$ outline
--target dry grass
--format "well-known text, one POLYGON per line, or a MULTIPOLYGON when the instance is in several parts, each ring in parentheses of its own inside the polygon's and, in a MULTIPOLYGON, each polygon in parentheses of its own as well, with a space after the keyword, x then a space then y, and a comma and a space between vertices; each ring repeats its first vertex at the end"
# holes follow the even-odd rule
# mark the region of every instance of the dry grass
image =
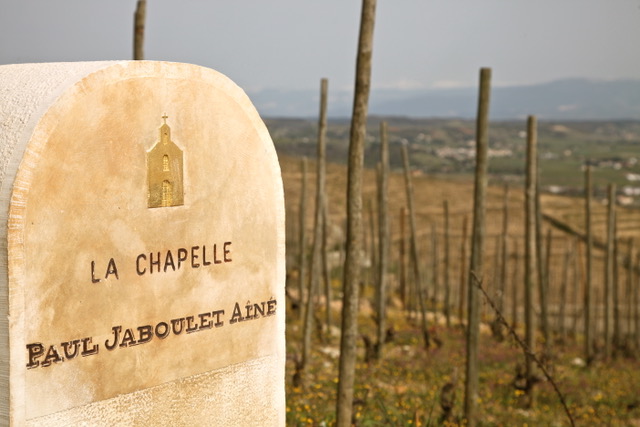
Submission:
MULTIPOLYGON (((443 239, 443 201, 448 200, 450 216, 451 255, 450 276, 453 282, 459 274, 463 217, 467 217, 470 225, 472 220, 473 186, 472 177, 430 176, 413 174, 416 215, 420 251, 427 263, 431 255, 431 224, 435 223, 439 239, 443 239)), ((297 252, 298 213, 301 183, 300 158, 281 157, 288 222, 288 246, 290 253, 297 252)), ((503 186, 489 186, 487 193, 487 220, 484 279, 490 288, 495 274, 493 270, 495 262, 497 239, 501 234, 502 220, 503 186)), ((329 164, 327 168, 327 186, 334 247, 342 242, 340 238, 346 219, 346 166, 329 164)), ((542 211, 568 224, 579 232, 584 232, 584 199, 580 198, 543 194, 541 198, 542 211)), ((389 209, 391 221, 392 245, 392 264, 397 262, 400 233, 400 208, 407 206, 403 171, 393 171, 389 181, 389 209)), ((519 255, 523 256, 524 220, 524 195, 522 186, 513 185, 509 193, 509 219, 508 234, 512 253, 516 244, 519 255)), ((628 238, 640 238, 640 227, 636 226, 640 218, 640 211, 617 207, 618 237, 621 242, 620 257, 626 256, 628 238)), ((559 281, 562 276, 564 254, 573 239, 554 229, 551 262, 552 280, 559 281)), ((593 200, 592 215, 594 239, 599 242, 606 242, 606 200, 593 200)), ((365 221, 364 226, 368 236, 370 216, 367 203, 375 203, 376 179, 374 170, 365 170, 363 197, 365 205, 365 221)), ((313 227, 313 217, 315 186, 315 163, 310 160, 308 170, 308 197, 306 225, 309 230, 313 227)), ((602 289, 604 278, 603 264, 604 254, 599 249, 594 254, 594 288, 602 289)), ((552 304, 557 293, 552 290, 550 294, 552 304)), ((603 187, 607 183, 594 183, 603 187)))

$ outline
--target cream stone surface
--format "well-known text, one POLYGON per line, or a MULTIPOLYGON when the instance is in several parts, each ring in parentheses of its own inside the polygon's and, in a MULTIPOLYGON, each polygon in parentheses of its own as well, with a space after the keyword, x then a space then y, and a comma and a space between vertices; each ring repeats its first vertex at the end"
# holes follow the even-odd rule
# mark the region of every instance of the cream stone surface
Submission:
POLYGON ((9 353, 2 355, 0 381, 8 379, 9 394, 0 409, 16 425, 212 425, 284 425, 284 203, 279 167, 269 134, 247 97, 234 83, 215 71, 187 64, 142 61, 107 63, 41 64, 0 67, 0 81, 14 84, 1 106, 2 213, 8 219, 1 264, 2 290, 8 294, 8 325, 0 325, 3 340, 9 339, 9 353), (148 157, 154 146, 168 146, 165 133, 177 148, 148 157), (150 193, 163 200, 149 208, 150 193), (31 90, 28 81, 38 82, 40 90, 31 90), (150 177, 161 179, 151 190, 150 177), (169 172, 179 166, 180 174, 169 172), (179 175, 182 182, 170 181, 179 175))

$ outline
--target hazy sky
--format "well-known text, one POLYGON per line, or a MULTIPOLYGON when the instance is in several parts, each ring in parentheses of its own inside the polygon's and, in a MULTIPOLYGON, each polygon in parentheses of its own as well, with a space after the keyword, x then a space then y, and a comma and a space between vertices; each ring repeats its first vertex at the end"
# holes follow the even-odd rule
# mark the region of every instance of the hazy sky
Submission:
MULTIPOLYGON (((583 77, 599 79, 640 78, 640 0, 378 0, 373 57, 373 88, 427 88, 477 85, 479 67, 492 67, 494 85, 544 82, 567 77, 583 77)), ((149 0, 145 49, 146 59, 188 62, 213 68, 225 74, 248 91, 268 88, 317 89, 320 77, 329 77, 331 88, 343 89, 353 86, 360 0, 149 0)), ((136 0, 0 0, 0 64, 38 62, 130 59, 132 54, 132 29, 136 0)))

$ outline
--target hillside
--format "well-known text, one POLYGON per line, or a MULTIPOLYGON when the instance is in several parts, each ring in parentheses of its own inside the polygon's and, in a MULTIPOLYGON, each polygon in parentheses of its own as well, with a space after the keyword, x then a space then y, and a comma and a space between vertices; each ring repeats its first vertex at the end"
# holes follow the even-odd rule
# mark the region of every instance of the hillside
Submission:
MULTIPOLYGON (((544 120, 607 120, 638 119, 640 115, 640 80, 619 80, 609 81, 580 79, 576 78, 532 85, 493 87, 490 116, 492 120, 504 120, 521 119, 533 113, 544 120)), ((394 116, 456 118, 466 119, 475 117, 477 106, 477 88, 425 89, 414 90, 378 89, 373 87, 370 100, 370 114, 394 116)), ((319 96, 317 90, 287 90, 270 89, 249 91, 249 95, 263 117, 317 117, 319 96)), ((329 87, 328 113, 329 117, 349 117, 351 113, 352 92, 336 89, 329 87)))
MULTIPOLYGON (((538 131, 542 191, 568 195, 583 195, 583 178, 582 166, 588 162, 593 166, 594 186, 599 197, 604 197, 607 183, 617 183, 621 203, 640 206, 640 121, 623 121, 555 122, 540 120, 538 131)), ((473 120, 449 119, 420 119, 389 117, 373 117, 369 119, 365 161, 368 167, 374 168, 379 156, 379 121, 384 120, 388 123, 391 169, 401 170, 400 144, 408 142, 412 167, 427 175, 469 179, 474 169, 474 146, 475 124, 473 120)), ((525 120, 518 121, 492 122, 489 129, 489 168, 492 182, 519 185, 523 182, 525 155, 525 120)), ((283 155, 314 158, 316 154, 317 122, 311 119, 267 119, 266 123, 279 153, 283 155)), ((329 120, 327 132, 327 155, 330 162, 344 164, 347 157, 349 121, 345 119, 329 120)))

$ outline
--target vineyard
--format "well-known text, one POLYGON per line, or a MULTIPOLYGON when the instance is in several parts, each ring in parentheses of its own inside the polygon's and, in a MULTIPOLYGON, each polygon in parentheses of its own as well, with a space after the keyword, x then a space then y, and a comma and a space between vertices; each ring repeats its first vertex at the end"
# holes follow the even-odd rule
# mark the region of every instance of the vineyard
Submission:
MULTIPOLYGON (((365 203, 363 270, 359 316, 360 332, 353 415, 359 425, 435 425, 444 415, 443 390, 456 395, 451 401, 450 426, 462 420, 463 381, 465 373, 466 273, 470 234, 463 229, 473 215, 473 182, 470 176, 437 177, 413 172, 419 260, 424 268, 423 282, 431 346, 425 349, 415 295, 403 298, 402 289, 413 289, 408 246, 405 181, 400 170, 389 175, 390 251, 388 274, 387 341, 380 361, 371 356, 376 326, 375 302, 377 237, 376 171, 368 168, 364 175, 363 199, 365 203), (447 202, 448 218, 442 208, 447 202)), ((640 418, 640 405, 635 386, 639 379, 638 339, 637 260, 630 242, 639 237, 638 211, 617 207, 617 258, 615 274, 619 300, 615 310, 610 311, 608 324, 617 324, 616 346, 606 355, 604 311, 607 211, 606 200, 598 199, 591 203, 592 229, 594 237, 593 268, 595 335, 593 354, 588 366, 583 352, 584 327, 585 247, 584 239, 585 198, 542 194, 540 203, 544 219, 542 229, 545 266, 547 270, 546 317, 548 342, 544 342, 538 293, 534 307, 538 328, 536 353, 540 354, 563 394, 577 425, 635 425, 640 418), (630 259, 634 269, 627 268, 630 259)), ((330 425, 334 422, 337 374, 346 193, 346 167, 333 163, 327 164, 326 185, 328 204, 328 249, 331 304, 326 304, 326 292, 318 292, 310 364, 302 379, 297 377, 296 363, 301 351, 302 326, 299 296, 300 212, 303 175, 300 157, 281 156, 287 211, 288 292, 290 296, 287 327, 288 363, 287 413, 289 424, 330 425), (326 306, 331 308, 331 324, 326 324, 326 306)), ((539 372, 534 403, 524 402, 521 382, 524 353, 512 337, 494 331, 496 314, 484 298, 481 303, 479 417, 481 425, 564 425, 568 420, 553 388, 539 372)), ((487 188, 487 223, 483 287, 495 302, 501 301, 504 317, 521 337, 524 332, 524 196, 523 187, 497 185, 487 188), (506 235, 502 232, 505 211, 508 219, 506 235), (507 254, 501 252, 506 242, 507 254)), ((310 161, 307 167, 305 228, 313 230, 315 163, 310 161)))

